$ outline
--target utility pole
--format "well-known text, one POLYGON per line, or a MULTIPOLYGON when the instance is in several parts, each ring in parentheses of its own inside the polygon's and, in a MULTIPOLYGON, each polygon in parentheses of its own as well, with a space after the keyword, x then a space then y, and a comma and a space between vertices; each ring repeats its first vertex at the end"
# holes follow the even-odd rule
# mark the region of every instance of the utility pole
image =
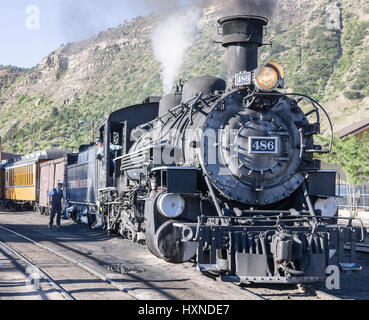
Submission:
POLYGON ((92 124, 92 142, 95 142, 95 122, 93 119, 92 124))
POLYGON ((91 130, 92 142, 95 142, 95 122, 93 119, 92 122, 89 122, 85 120, 80 120, 78 123, 79 127, 86 126, 84 125, 90 124, 91 126, 91 130))

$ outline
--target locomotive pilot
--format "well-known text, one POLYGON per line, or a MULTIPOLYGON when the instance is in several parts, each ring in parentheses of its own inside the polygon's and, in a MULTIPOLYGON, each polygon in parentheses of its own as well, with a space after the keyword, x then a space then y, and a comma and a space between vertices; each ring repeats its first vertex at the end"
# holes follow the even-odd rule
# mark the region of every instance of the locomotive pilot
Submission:
POLYGON ((51 230, 53 225, 55 214, 57 215, 56 224, 57 222, 57 231, 60 231, 61 220, 62 204, 62 200, 66 198, 65 194, 63 190, 63 184, 59 182, 57 188, 54 188, 49 194, 51 205, 51 210, 49 228, 51 230))

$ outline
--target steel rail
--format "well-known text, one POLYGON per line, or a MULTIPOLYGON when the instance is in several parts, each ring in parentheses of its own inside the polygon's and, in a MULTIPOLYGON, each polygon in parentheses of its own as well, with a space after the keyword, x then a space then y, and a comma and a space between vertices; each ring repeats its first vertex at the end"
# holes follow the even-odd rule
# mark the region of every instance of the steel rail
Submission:
POLYGON ((0 245, 2 246, 12 253, 24 262, 30 266, 40 274, 40 276, 49 282, 66 300, 75 300, 75 298, 73 297, 66 291, 60 286, 54 282, 52 278, 51 278, 44 272, 38 267, 29 260, 19 253, 19 252, 0 241, 0 245))
POLYGON ((37 246, 49 251, 58 256, 74 264, 88 272, 94 276, 98 278, 119 290, 137 300, 143 300, 139 295, 133 292, 128 288, 125 287, 119 283, 111 279, 105 275, 101 273, 92 267, 82 262, 68 256, 62 253, 47 246, 41 244, 21 234, 7 228, 0 226, 0 229, 16 235, 36 245, 37 246))

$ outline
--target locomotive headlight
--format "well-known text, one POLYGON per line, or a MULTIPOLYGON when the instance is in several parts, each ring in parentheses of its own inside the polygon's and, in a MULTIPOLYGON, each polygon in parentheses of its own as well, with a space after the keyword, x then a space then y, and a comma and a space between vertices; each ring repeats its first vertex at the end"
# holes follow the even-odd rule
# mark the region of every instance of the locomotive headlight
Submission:
POLYGON ((158 208, 161 214, 166 217, 172 219, 179 218, 177 217, 181 216, 184 211, 185 207, 185 201, 181 195, 177 194, 163 194, 159 197, 158 202, 158 208))
POLYGON ((255 83, 256 87, 260 90, 269 92, 283 86, 283 81, 285 74, 283 69, 281 65, 276 62, 272 61, 260 68, 255 72, 255 83))

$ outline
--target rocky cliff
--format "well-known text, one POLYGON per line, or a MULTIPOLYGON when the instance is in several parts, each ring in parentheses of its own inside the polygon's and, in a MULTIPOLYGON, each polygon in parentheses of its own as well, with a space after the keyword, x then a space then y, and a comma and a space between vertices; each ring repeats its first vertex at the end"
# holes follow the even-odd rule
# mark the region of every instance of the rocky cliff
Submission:
MULTIPOLYGON (((3 138, 6 151, 21 153, 48 147, 72 148, 89 141, 90 137, 89 123, 101 121, 110 112, 131 104, 140 103, 147 95, 161 95, 160 64, 153 58, 150 39, 153 27, 162 15, 151 15, 146 17, 138 17, 127 23, 105 31, 87 40, 63 45, 46 57, 35 67, 27 70, 11 67, 0 67, 0 134, 3 138)), ((270 22, 265 42, 272 42, 273 46, 264 46, 260 51, 261 63, 273 59, 277 60, 284 66, 287 76, 287 90, 308 94, 323 102, 332 116, 337 131, 346 125, 369 116, 369 19, 369 3, 364 0, 280 0, 275 14, 270 22)), ((179 77, 185 79, 199 75, 208 74, 225 77, 225 50, 213 40, 220 40, 217 26, 218 8, 205 9, 199 24, 199 32, 194 43, 187 51, 183 69, 179 77)))

